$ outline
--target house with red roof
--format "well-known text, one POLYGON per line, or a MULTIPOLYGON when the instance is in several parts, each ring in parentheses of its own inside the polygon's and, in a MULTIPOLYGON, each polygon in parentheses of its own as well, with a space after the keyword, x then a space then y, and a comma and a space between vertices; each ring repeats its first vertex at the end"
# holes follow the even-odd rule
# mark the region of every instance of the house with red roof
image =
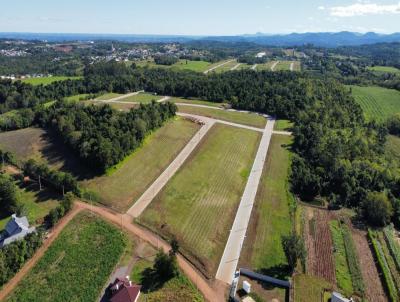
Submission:
POLYGON ((114 282, 110 284, 109 288, 111 295, 110 302, 137 302, 138 298, 139 298, 141 286, 134 284, 129 280, 129 276, 127 276, 127 277, 123 279, 117 278, 114 282))

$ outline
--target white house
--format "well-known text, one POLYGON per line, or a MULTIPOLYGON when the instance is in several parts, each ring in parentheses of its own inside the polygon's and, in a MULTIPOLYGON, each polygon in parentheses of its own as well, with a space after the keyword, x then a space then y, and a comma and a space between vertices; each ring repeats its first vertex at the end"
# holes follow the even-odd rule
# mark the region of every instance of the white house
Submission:
POLYGON ((26 235, 35 231, 35 227, 29 227, 29 223, 26 217, 19 217, 18 218, 16 214, 12 214, 10 221, 7 224, 4 231, 0 235, 0 248, 13 242, 20 239, 24 238, 26 235))
POLYGON ((331 302, 350 302, 354 301, 352 299, 348 299, 344 297, 339 293, 338 292, 334 292, 332 293, 331 302))

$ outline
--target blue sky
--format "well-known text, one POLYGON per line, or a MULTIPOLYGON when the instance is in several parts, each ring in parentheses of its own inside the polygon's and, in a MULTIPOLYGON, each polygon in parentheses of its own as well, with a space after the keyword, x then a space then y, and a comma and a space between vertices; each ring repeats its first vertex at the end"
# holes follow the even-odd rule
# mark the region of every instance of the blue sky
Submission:
POLYGON ((132 0, 69 0, 65 1, 49 0, 13 0, 1 2, 0 19, 0 32, 43 32, 149 34, 217 35, 231 35, 260 32, 272 33, 339 31, 345 30, 362 32, 371 31, 387 33, 400 31, 400 0, 331 0, 281 0, 277 1, 265 0, 132 0))

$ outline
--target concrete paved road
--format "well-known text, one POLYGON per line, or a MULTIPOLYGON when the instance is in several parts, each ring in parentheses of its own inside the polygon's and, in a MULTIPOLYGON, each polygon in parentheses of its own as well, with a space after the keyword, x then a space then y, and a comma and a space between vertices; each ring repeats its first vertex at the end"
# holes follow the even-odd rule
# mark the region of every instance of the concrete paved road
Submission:
MULTIPOLYGON (((135 218, 139 216, 146 208, 151 202, 156 195, 157 195, 170 179, 182 165, 202 139, 210 129, 214 125, 216 121, 212 119, 204 117, 196 116, 195 118, 204 123, 204 124, 177 156, 163 172, 151 185, 141 196, 127 212, 127 214, 135 218)), ((182 115, 185 116, 191 116, 189 115, 182 115)))
POLYGON ((275 70, 276 66, 279 62, 280 61, 276 61, 271 67, 271 71, 274 71, 275 70))
POLYGON ((234 61, 235 60, 230 60, 225 62, 224 62, 207 70, 203 72, 205 73, 203 74, 206 74, 214 70, 227 64, 234 61))
POLYGON ((220 280, 229 284, 232 282, 236 270, 245 236, 255 199, 262 173, 273 130, 275 119, 273 118, 269 118, 261 139, 260 143, 244 192, 242 196, 230 234, 216 274, 216 279, 220 280))

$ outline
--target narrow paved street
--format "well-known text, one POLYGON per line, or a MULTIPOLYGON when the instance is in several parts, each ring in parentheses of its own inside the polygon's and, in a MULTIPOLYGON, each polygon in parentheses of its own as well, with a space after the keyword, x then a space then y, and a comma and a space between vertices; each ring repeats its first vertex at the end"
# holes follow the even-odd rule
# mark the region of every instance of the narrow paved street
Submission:
POLYGON ((217 271, 216 278, 217 279, 229 284, 232 282, 236 270, 247 229, 255 199, 262 173, 274 126, 275 119, 269 118, 262 137, 260 143, 246 186, 239 205, 233 225, 230 231, 229 237, 217 271))

